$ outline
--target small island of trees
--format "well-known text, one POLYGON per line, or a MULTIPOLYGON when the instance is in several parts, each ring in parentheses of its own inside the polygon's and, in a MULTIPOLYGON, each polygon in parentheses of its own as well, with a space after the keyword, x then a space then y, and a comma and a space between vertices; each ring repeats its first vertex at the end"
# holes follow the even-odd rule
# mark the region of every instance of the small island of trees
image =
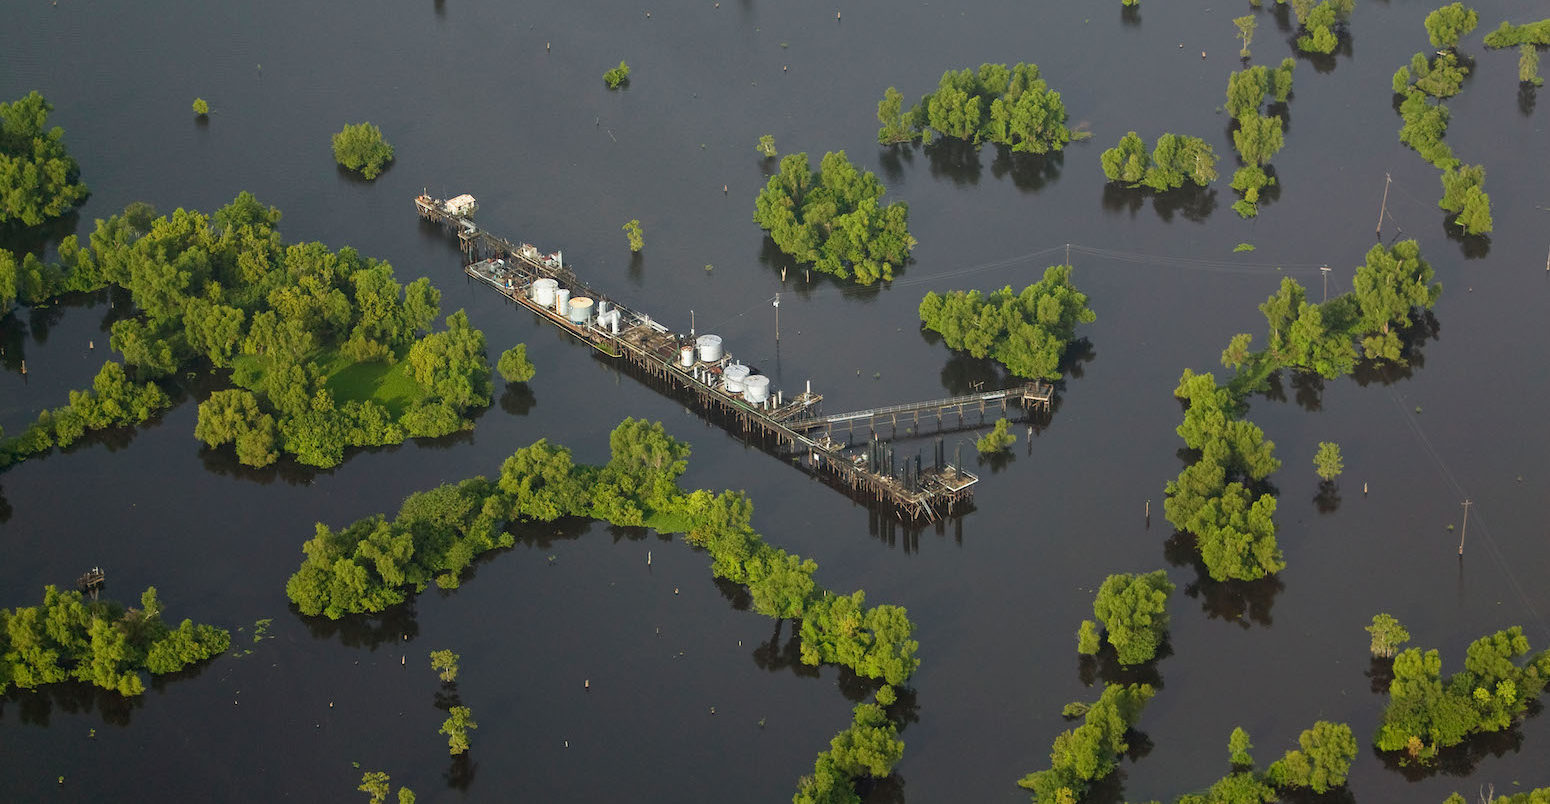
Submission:
POLYGON ((15 222, 28 227, 38 226, 49 220, 63 216, 85 201, 90 192, 79 179, 79 165, 66 149, 63 141, 64 131, 59 127, 47 128, 47 118, 54 108, 37 91, 13 102, 0 102, 0 224, 15 222))
POLYGON ((754 222, 767 231, 776 246, 799 264, 812 264, 817 270, 865 285, 881 280, 890 281, 907 260, 916 241, 908 232, 908 207, 903 201, 879 206, 885 188, 870 171, 858 171, 842 151, 825 153, 815 174, 805 153, 790 154, 780 160, 780 167, 757 197, 754 222))
POLYGON ((630 74, 630 69, 626 62, 622 60, 617 67, 611 68, 604 73, 603 78, 609 89, 616 89, 628 83, 630 74))
MULTIPOLYGON (((1103 625, 1103 639, 1114 649, 1118 662, 1125 666, 1143 664, 1154 659, 1165 637, 1169 622, 1167 602, 1175 587, 1168 579, 1164 569, 1143 575, 1125 573, 1108 576, 1096 595, 1093 607, 1095 618, 1103 625)), ((1084 620, 1080 629, 1079 652, 1090 655, 1099 651, 1099 636, 1094 622, 1084 620)))
POLYGON ((1277 103, 1285 103, 1291 94, 1294 62, 1288 57, 1274 70, 1257 66, 1234 72, 1228 78, 1226 111, 1234 118, 1233 143, 1243 164, 1234 174, 1230 186, 1244 196, 1232 206, 1239 215, 1246 218, 1256 216, 1262 189, 1275 183, 1273 175, 1264 169, 1269 161, 1284 146, 1284 126, 1281 117, 1262 115, 1259 110, 1267 94, 1277 103))
MULTIPOLYGON (((1302 33, 1295 42, 1300 50, 1307 53, 1326 54, 1333 53, 1338 44, 1339 33, 1348 23, 1355 6, 1355 0, 1324 0, 1315 4, 1315 0, 1289 0, 1302 33)), ((1276 0, 1280 3, 1286 0, 1276 0)))
POLYGON ((1071 265, 1047 267, 1042 280, 1015 294, 1009 286, 983 297, 979 291, 952 291, 942 296, 932 291, 923 298, 918 310, 925 329, 938 333, 949 348, 963 350, 977 358, 991 357, 1016 376, 1054 380, 1061 378, 1060 363, 1078 323, 1092 323, 1097 317, 1087 306, 1087 297, 1070 282, 1071 265))
POLYGON ((347 126, 332 136, 332 149, 337 162, 346 169, 360 173, 367 180, 374 180, 394 158, 394 150, 387 142, 377 126, 368 122, 347 126))
POLYGON ((127 608, 113 601, 85 600, 80 592, 59 590, 47 585, 42 605, 0 610, 0 695, 13 686, 28 690, 72 680, 89 684, 127 696, 139 695, 145 690, 140 671, 158 675, 173 673, 216 656, 230 647, 230 634, 226 630, 185 620, 175 628, 168 627, 161 618, 163 607, 153 586, 140 595, 140 608, 127 608))
POLYGON ((888 145, 921 141, 929 143, 935 135, 959 139, 979 146, 982 140, 1009 147, 1013 152, 1041 154, 1060 151, 1076 136, 1066 125, 1067 113, 1059 92, 1050 89, 1034 63, 1019 63, 1011 66, 986 63, 977 70, 945 71, 935 92, 929 93, 907 111, 903 109, 903 96, 895 87, 888 87, 878 107, 878 143, 888 145))
POLYGON ((1100 160, 1105 176, 1111 181, 1126 184, 1129 188, 1144 187, 1159 192, 1180 188, 1187 180, 1201 187, 1207 186, 1219 177, 1215 167, 1218 159, 1210 145, 1201 138, 1164 133, 1148 156, 1145 143, 1135 131, 1129 131, 1116 147, 1103 151, 1100 160))

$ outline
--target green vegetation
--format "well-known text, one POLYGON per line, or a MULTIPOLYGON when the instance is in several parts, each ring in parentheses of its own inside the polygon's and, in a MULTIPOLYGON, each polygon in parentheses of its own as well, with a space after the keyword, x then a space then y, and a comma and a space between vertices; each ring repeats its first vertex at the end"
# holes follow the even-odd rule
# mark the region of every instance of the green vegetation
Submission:
MULTIPOLYGON (((713 576, 747 587, 754 611, 777 619, 800 619, 800 660, 807 665, 840 664, 859 676, 897 685, 906 682, 919 665, 913 624, 902 606, 867 606, 863 591, 841 596, 815 585, 816 563, 768 545, 751 527, 753 504, 740 492, 681 491, 676 481, 687 468, 688 446, 668 436, 661 425, 626 418, 610 435, 610 461, 602 466, 574 465, 569 450, 541 440, 516 452, 503 465, 497 483, 478 477, 411 495, 391 522, 374 515, 335 532, 319 523, 316 536, 304 545, 305 561, 287 583, 287 594, 304 614, 338 618, 350 613, 375 613, 402 602, 434 581, 442 588, 456 588, 461 571, 483 552, 515 543, 503 526, 514 519, 548 522, 571 516, 589 517, 635 528, 663 516, 682 525, 685 542, 709 553, 713 576)), ((819 760, 810 790, 826 790, 843 801, 837 776, 886 775, 902 748, 893 725, 879 722, 874 711, 858 709, 855 722, 819 760)), ((878 691, 879 704, 891 705, 893 692, 878 691)))
POLYGON ((497 363, 497 371, 507 383, 524 383, 530 381, 536 374, 536 368, 527 357, 525 344, 520 343, 502 352, 497 363))
POLYGON ((999 418, 991 431, 976 441, 976 448, 981 455, 990 455, 1005 452, 1016 442, 1016 435, 1008 431, 1010 423, 1006 418, 999 418))
POLYGON ((46 128, 48 116, 55 108, 34 90, 26 96, 11 103, 0 102, 0 224, 15 222, 31 227, 62 216, 85 201, 90 192, 79 180, 79 166, 64 147, 62 127, 46 128))
POLYGON ((624 224, 622 228, 626 234, 629 247, 632 253, 638 253, 643 249, 644 245, 643 232, 639 219, 632 219, 624 224))
POLYGON ((1410 634, 1397 619, 1385 612, 1373 616, 1372 624, 1365 629, 1371 636, 1370 650, 1372 655, 1379 658, 1393 658, 1404 643, 1409 642, 1410 634))
POLYGON ((1403 122, 1399 135, 1401 141, 1418 152, 1427 162, 1440 169, 1446 170, 1459 164, 1459 160, 1454 157, 1451 147, 1442 139, 1447 129, 1450 113, 1446 106, 1430 101, 1422 91, 1412 88, 1404 90, 1404 99, 1400 107, 1400 112, 1403 122))
POLYGON ((1535 46, 1528 44, 1520 45, 1520 53, 1518 73, 1520 83, 1529 84, 1535 86, 1543 86, 1544 80, 1538 74, 1540 57, 1535 46))
POLYGON ((379 127, 367 122, 347 126, 332 136, 332 147, 336 162, 349 170, 358 172, 368 180, 375 179, 394 158, 394 149, 386 142, 379 127))
POLYGON ((1240 58, 1247 60, 1251 57, 1250 45, 1257 28, 1257 18, 1252 15, 1246 15, 1232 20, 1238 32, 1238 36, 1243 42, 1240 52, 1240 58))
POLYGON ((1441 675, 1441 658, 1436 650, 1405 649, 1394 659, 1388 704, 1373 744, 1382 751, 1405 751, 1413 761, 1431 762, 1439 748, 1457 745, 1472 734, 1496 732, 1509 728, 1532 707, 1550 680, 1550 652, 1539 652, 1520 666, 1514 660, 1529 654, 1530 646, 1520 627, 1515 626, 1475 641, 1466 650, 1465 669, 1444 680, 1441 675))
POLYGON ((1538 21, 1521 25, 1513 25, 1505 21, 1494 31, 1484 36, 1483 43, 1487 48, 1500 49, 1525 45, 1550 46, 1550 18, 1538 21))
POLYGON ((918 307, 924 328, 939 333, 949 348, 964 350, 977 358, 991 357, 1016 376, 1059 380, 1061 359, 1078 323, 1092 323, 1097 317, 1087 305, 1087 297, 1070 283, 1071 265, 1047 267, 1042 280, 1014 294, 1010 285, 983 298, 979 291, 952 291, 945 295, 929 292, 918 307))
POLYGON ((623 85, 628 83, 630 72, 630 68, 622 59, 618 66, 608 70, 604 73, 603 78, 609 89, 616 89, 623 85))
POLYGON ((1234 118, 1235 124, 1232 135, 1235 148, 1243 164, 1234 174, 1230 186, 1244 196, 1232 206, 1244 218, 1257 216, 1261 191, 1274 183, 1274 178, 1263 168, 1284 145, 1284 124, 1279 116, 1263 116, 1259 110, 1268 95, 1278 103, 1284 103, 1290 98, 1295 62, 1288 57, 1275 69, 1257 66, 1234 72, 1229 77, 1225 109, 1234 118))
POLYGON ((1450 49, 1436 52, 1429 60, 1424 53, 1414 53, 1409 64, 1399 68, 1393 79, 1393 88, 1396 94, 1406 94, 1412 87, 1435 98, 1444 99, 1457 94, 1460 90, 1464 77, 1470 72, 1468 65, 1459 61, 1455 52, 1450 49))
POLYGON ((1066 125, 1067 113, 1059 93, 1048 88, 1036 65, 1021 63, 1011 66, 986 63, 977 70, 945 71, 935 92, 926 94, 917 105, 905 112, 902 108, 902 95, 893 86, 887 89, 878 107, 879 143, 885 145, 921 141, 929 143, 936 135, 959 139, 978 146, 983 141, 1009 146, 1012 151, 1041 154, 1060 151, 1075 137, 1066 125))
POLYGON ((192 108, 195 115, 202 118, 208 116, 210 109, 208 104, 204 99, 196 97, 192 104, 192 108))
POLYGON ((1032 800, 1040 804, 1062 804, 1079 800, 1092 783, 1109 775, 1116 768, 1118 756, 1130 749, 1126 734, 1138 721, 1147 703, 1155 694, 1154 688, 1147 684, 1106 685, 1100 697, 1087 711, 1083 725, 1063 732, 1054 739, 1050 756, 1052 767, 1025 775, 1017 784, 1033 792, 1032 800))
POLYGON ((1233 253, 1251 252, 1255 250, 1256 248, 1253 243, 1241 242, 1234 246, 1233 253))
POLYGON ((140 670, 161 676, 210 659, 230 648, 230 634, 225 630, 184 620, 177 628, 170 628, 161 620, 162 605, 153 586, 140 595, 141 608, 126 608, 112 601, 85 600, 81 593, 46 586, 42 605, 0 610, 0 695, 13 686, 28 690, 73 679, 127 696, 139 695, 145 689, 140 670))
MULTIPOLYGON (((1078 650, 1079 654, 1091 656, 1097 654, 1101 648, 1101 639, 1097 624, 1093 621, 1084 619, 1079 627, 1078 636, 1078 650)), ((1081 713, 1085 714, 1086 709, 1082 708, 1081 713)))
POLYGON ((1356 0, 1324 0, 1315 4, 1314 0, 1291 0, 1291 6, 1303 33, 1296 39, 1299 50, 1309 53, 1328 54, 1334 51, 1338 43, 1338 28, 1343 28, 1348 23, 1356 0))
POLYGON ((439 673, 440 680, 445 683, 455 682, 459 669, 460 654, 454 652, 449 649, 431 651, 430 656, 430 667, 439 673))
POLYGON ((760 137, 756 148, 763 157, 768 158, 773 158, 778 154, 775 144, 775 140, 772 134, 765 134, 760 137))
POLYGON ((824 154, 817 173, 812 172, 806 153, 791 154, 781 159, 779 171, 757 196, 754 222, 767 231, 777 246, 797 262, 812 264, 817 270, 842 278, 853 278, 860 285, 893 278, 895 269, 903 266, 917 241, 908 232, 908 206, 899 201, 880 208, 879 200, 886 190, 873 173, 858 171, 841 151, 824 154))
POLYGON ((1493 230, 1489 195, 1483 191, 1485 172, 1483 165, 1461 165, 1456 168, 1444 169, 1441 176, 1444 196, 1438 204, 1442 209, 1458 214, 1452 222, 1470 235, 1486 234, 1493 230))
POLYGON ((1345 784, 1350 765, 1357 752, 1357 744, 1348 725, 1321 721, 1299 735, 1299 749, 1288 750, 1262 774, 1256 772, 1252 758, 1248 751, 1252 747, 1248 733, 1241 728, 1234 728, 1228 743, 1232 772, 1216 782, 1205 793, 1191 793, 1176 798, 1174 804, 1258 804, 1284 800, 1295 791, 1304 790, 1320 795, 1345 784))
POLYGON ((1215 167, 1218 159, 1210 145, 1200 138, 1166 133, 1160 136, 1151 155, 1147 155, 1145 142, 1132 130, 1124 136, 1116 147, 1104 151, 1100 159, 1105 176, 1111 181, 1122 182, 1132 188, 1142 186, 1161 192, 1182 187, 1186 180, 1204 188, 1218 177, 1215 167))
POLYGON ((1229 737, 1228 745, 1230 757, 1230 764, 1236 769, 1244 767, 1251 767, 1255 764, 1249 751, 1253 747, 1247 732, 1240 727, 1235 727, 1229 737))
POLYGON ((1343 472, 1343 461, 1338 444, 1331 442, 1320 442, 1313 460, 1317 476, 1324 481, 1333 481, 1343 472))
MULTIPOLYGON (((367 793, 369 797, 369 804, 385 804, 392 790, 389 776, 384 772, 368 772, 363 774, 361 782, 357 789, 362 792, 367 793)), ((400 787, 397 793, 397 804, 414 804, 416 797, 412 790, 406 787, 400 787)))
POLYGON ((1465 6, 1459 1, 1430 12, 1426 17, 1424 23, 1432 48, 1456 48, 1460 38, 1476 29, 1479 20, 1477 12, 1465 6))
MULTIPOLYGON (((1550 786, 1513 794, 1503 794, 1487 801, 1484 797, 1480 798, 1483 804, 1550 804, 1550 786)), ((1469 804, 1469 800, 1455 791, 1442 804, 1469 804)))
POLYGON ((1125 573, 1108 576, 1096 595, 1093 608, 1095 617, 1103 624, 1106 640, 1114 648, 1120 665, 1143 664, 1154 659, 1168 629, 1167 601, 1175 587, 1168 579, 1165 571, 1158 570, 1144 575, 1125 573))
POLYGON ((472 718, 470 708, 465 706, 452 706, 449 711, 449 716, 438 731, 448 737, 449 753, 455 756, 467 752, 470 746, 468 732, 478 728, 478 724, 472 718))
MULTIPOLYGON (((437 437, 472 426, 464 412, 488 404, 491 392, 483 336, 460 310, 447 318, 447 330, 421 336, 438 315, 439 293, 425 278, 400 287, 389 264, 362 257, 350 247, 334 252, 321 243, 283 245, 275 228, 281 214, 245 192, 210 217, 181 209, 164 218, 133 208, 99 223, 85 250, 71 237, 61 244, 58 267, 25 262, 17 272, 32 299, 44 291, 97 290, 112 284, 129 291, 137 313, 113 323, 110 344, 139 379, 158 380, 208 368, 231 369, 232 388, 215 391, 201 406, 195 436, 212 448, 235 443, 242 463, 264 467, 286 452, 304 464, 324 467, 339 464, 347 447, 397 444, 409 437, 437 437)), ((157 386, 128 384, 124 369, 114 364, 98 376, 96 397, 72 394, 70 407, 80 415, 48 410, 21 436, 0 443, 0 461, 15 460, 73 442, 85 430, 139 423, 170 402, 157 386)), ((9 262, 0 257, 0 287, 9 262)))
POLYGON ((878 703, 861 703, 854 708, 852 725, 832 738, 829 750, 818 754, 813 774, 800 777, 793 804, 828 804, 832 802, 860 802, 854 790, 854 779, 887 777, 903 755, 904 744, 897 736, 897 727, 888 717, 883 707, 888 704, 882 699, 892 694, 892 687, 884 686, 878 690, 878 703))

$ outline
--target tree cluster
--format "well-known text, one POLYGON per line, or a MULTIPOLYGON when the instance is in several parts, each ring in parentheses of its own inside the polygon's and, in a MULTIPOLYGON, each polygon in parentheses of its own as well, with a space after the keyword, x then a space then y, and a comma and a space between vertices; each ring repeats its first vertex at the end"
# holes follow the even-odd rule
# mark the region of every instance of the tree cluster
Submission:
POLYGON ((921 141, 929 143, 935 135, 959 139, 977 146, 983 141, 1009 146, 1012 151, 1041 154, 1061 151, 1074 135, 1066 125, 1067 113, 1059 92, 1050 89, 1040 75, 1038 66, 1027 62, 1010 66, 986 63, 977 70, 944 71, 937 90, 922 97, 921 101, 907 111, 902 108, 903 97, 895 87, 889 87, 878 107, 879 143, 885 145, 921 141))
MULTIPOLYGON (((393 792, 389 774, 382 772, 364 772, 357 790, 369 795, 369 804, 386 804, 389 795, 393 792)), ((401 785, 397 792, 396 799, 399 804, 414 804, 416 797, 412 790, 401 785)))
POLYGON ((1484 36, 1483 43, 1487 48, 1500 49, 1525 45, 1540 46, 1550 46, 1550 18, 1520 25, 1514 25, 1504 21, 1498 28, 1484 36))
POLYGON ((377 126, 367 121, 359 124, 347 125, 332 136, 332 148, 336 161, 345 168, 359 173, 368 180, 375 179, 394 158, 394 149, 385 139, 377 126))
POLYGON ((1423 53, 1413 53, 1410 63, 1399 68, 1393 78, 1393 89, 1396 94, 1405 94, 1414 89, 1440 100, 1456 95, 1460 90, 1464 79, 1470 71, 1468 63, 1459 61, 1456 52, 1450 49, 1437 51, 1430 59, 1423 53))
POLYGON ((1146 705, 1155 694, 1154 687, 1144 684, 1106 685, 1100 698, 1088 708, 1082 725, 1062 732, 1052 743, 1050 768, 1030 773, 1018 781, 1019 786, 1032 791, 1032 800, 1038 804, 1066 804, 1080 799, 1091 784, 1108 776, 1117 766, 1118 757, 1129 749, 1127 735, 1138 721, 1146 705))
POLYGON ((1004 418, 998 418, 990 432, 976 440, 976 449, 982 456, 1004 452, 1016 442, 1016 435, 1009 431, 1010 422, 1004 418))
POLYGON ((1206 187, 1218 177, 1215 167, 1218 159, 1210 145, 1200 138, 1166 133, 1160 136, 1150 155, 1146 151, 1145 142, 1132 130, 1124 136, 1116 147, 1103 151, 1100 160, 1105 175, 1111 182, 1121 182, 1132 188, 1143 186, 1158 192, 1181 188, 1187 180, 1200 187, 1206 187))
POLYGON ((0 610, 0 694, 13 686, 30 690, 41 686, 75 680, 132 697, 145 690, 140 671, 162 676, 219 655, 230 646, 230 632, 208 625, 196 625, 187 619, 174 629, 161 620, 162 605, 153 586, 140 595, 141 608, 126 608, 112 601, 85 600, 81 593, 46 586, 42 605, 0 610))
POLYGON ((1446 211, 1457 214, 1453 222, 1470 235, 1486 234, 1494 230, 1489 195, 1483 191, 1485 172, 1483 165, 1460 165, 1456 168, 1444 169, 1441 175, 1443 196, 1438 205, 1446 211))
MULTIPOLYGON (((1550 804, 1550 786, 1513 794, 1503 794, 1487 801, 1483 798, 1480 800, 1486 804, 1550 804)), ((1443 804, 1469 804, 1469 799, 1454 791, 1448 798, 1444 800, 1443 804)))
POLYGON ((1441 658, 1436 650, 1407 649, 1395 656, 1389 700, 1373 743, 1381 751, 1404 751, 1417 761, 1428 762, 1435 757, 1439 748, 1457 745, 1470 735, 1506 730, 1527 713, 1550 680, 1550 651, 1542 651, 1521 664, 1515 661, 1529 654, 1530 646, 1520 627, 1514 626, 1474 641, 1466 650, 1465 669, 1444 679, 1441 674, 1441 658))
POLYGON ((1338 34, 1348 23, 1356 0, 1324 0, 1320 3, 1313 0, 1291 0, 1293 11, 1302 32, 1296 41, 1299 50, 1308 53, 1328 54, 1334 51, 1338 43, 1338 34))
POLYGON ((882 706, 874 703, 861 703, 854 708, 852 725, 832 738, 829 750, 819 753, 812 774, 801 777, 793 804, 858 804, 861 800, 855 791, 854 780, 860 778, 880 778, 888 776, 902 757, 904 744, 897 736, 897 727, 888 717, 882 706))
POLYGON ((1274 178, 1263 169, 1284 144, 1284 125, 1280 116, 1266 116, 1259 111, 1268 95, 1277 103, 1285 103, 1290 96, 1295 63, 1288 57, 1275 69, 1257 66, 1234 72, 1229 76, 1225 109, 1235 120, 1232 136, 1235 148, 1243 164, 1234 174, 1230 186, 1244 196, 1232 206, 1244 218, 1257 216, 1260 191, 1274 183, 1274 178))
MULTIPOLYGON (((1143 664, 1155 658, 1168 630, 1169 620, 1166 602, 1175 588, 1162 569, 1144 575, 1125 573, 1108 576, 1096 595, 1093 607, 1095 618, 1103 625, 1105 641, 1114 648, 1119 663, 1125 666, 1143 664)), ((1078 648, 1084 654, 1097 653, 1097 630, 1091 621, 1083 621, 1078 648)))
POLYGON ((1395 617, 1386 613, 1379 613, 1373 617, 1372 623, 1364 629, 1371 635, 1370 652, 1374 658, 1393 658, 1403 644, 1410 640, 1410 634, 1395 617))
POLYGON ((622 60, 618 66, 605 71, 603 78, 609 89, 616 89, 628 82, 630 74, 630 69, 626 62, 622 60))
POLYGON ((816 172, 812 171, 806 153, 790 154, 781 160, 780 167, 757 196, 754 222, 767 231, 776 245, 798 263, 812 264, 817 270, 862 284, 892 280, 895 270, 903 267, 917 241, 908 232, 908 206, 902 202, 879 206, 885 188, 870 171, 858 171, 842 151, 825 153, 816 172))
POLYGON ((99 371, 90 390, 70 391, 68 405, 42 411, 35 422, 16 438, 0 438, 0 469, 55 448, 66 449, 89 432, 142 424, 172 404, 171 399, 154 383, 133 383, 119 363, 108 361, 99 371))
POLYGON ((18 222, 24 226, 37 226, 50 219, 61 217, 84 202, 90 191, 79 180, 79 166, 64 147, 62 127, 47 128, 47 118, 53 107, 38 92, 34 91, 12 103, 0 102, 0 224, 18 222))
POLYGON ((1477 12, 1458 1, 1429 12, 1424 22, 1432 48, 1456 48, 1460 38, 1471 32, 1477 27, 1479 19, 1477 12))
POLYGON ((448 737, 449 753, 454 756, 468 752, 470 745, 468 732, 478 728, 477 722, 472 719, 470 708, 465 706, 452 706, 449 711, 449 715, 438 732, 448 737))
POLYGON ((1283 800, 1295 791, 1307 790, 1318 796, 1345 784, 1351 763, 1357 754, 1358 747, 1349 725, 1320 721, 1299 735, 1299 748, 1288 750, 1262 773, 1255 771, 1249 736, 1242 728, 1235 728, 1228 741, 1232 770, 1203 793, 1192 793, 1177 797, 1173 804, 1263 804, 1283 800))
MULTIPOLYGON (((437 318, 440 294, 425 278, 400 286, 389 264, 364 257, 347 247, 334 252, 322 243, 283 244, 275 227, 281 214, 245 192, 211 216, 181 209, 164 218, 135 206, 98 224, 85 249, 71 236, 60 245, 60 265, 44 266, 29 258, 19 268, 0 251, 0 297, 14 274, 31 302, 43 294, 118 286, 130 292, 137 314, 113 323, 109 344, 141 380, 157 380, 208 367, 231 370, 232 389, 218 391, 201 404, 196 436, 212 448, 234 443, 242 463, 264 467, 285 452, 304 464, 327 467, 341 462, 345 448, 399 443, 409 437, 437 437, 472 426, 465 413, 490 402, 491 386, 483 336, 460 310, 447 318, 447 330, 423 335, 437 318), (383 395, 374 377, 397 395, 383 395)), ((52 421, 41 419, 22 440, 46 450, 51 427, 54 441, 66 443, 52 421)), ((113 425, 143 421, 146 414, 130 419, 123 412, 146 406, 111 406, 113 425)), ((167 400, 147 388, 140 396, 164 407, 167 400)))
POLYGON ((536 369, 527 356, 525 344, 520 343, 503 352, 500 356, 497 363, 497 371, 507 383, 524 383, 530 381, 536 374, 536 369))
POLYGON ((1049 266, 1040 281, 1015 294, 1009 285, 984 297, 977 291, 952 291, 942 296, 930 291, 920 303, 919 312, 924 328, 939 333, 949 348, 967 351, 976 358, 990 357, 1019 377, 1060 379, 1060 363, 1078 323, 1092 323, 1097 317, 1087 305, 1087 297, 1070 282, 1071 265, 1049 266))
POLYGON ((638 253, 643 249, 644 245, 643 230, 639 219, 631 219, 622 226, 622 230, 626 233, 629 247, 632 253, 638 253))
POLYGON ((1518 74, 1520 83, 1529 84, 1533 86, 1543 86, 1544 80, 1538 74, 1540 57, 1535 45, 1525 44, 1520 46, 1519 70, 1518 74))

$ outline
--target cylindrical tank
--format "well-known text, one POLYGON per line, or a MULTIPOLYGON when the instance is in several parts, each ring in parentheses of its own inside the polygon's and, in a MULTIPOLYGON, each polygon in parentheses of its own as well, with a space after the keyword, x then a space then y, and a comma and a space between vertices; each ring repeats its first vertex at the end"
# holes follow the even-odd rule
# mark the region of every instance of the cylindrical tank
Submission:
POLYGON ((610 305, 608 301, 604 300, 598 300, 597 305, 597 312, 600 317, 609 311, 610 305))
POLYGON ((558 288, 555 293, 555 312, 561 315, 568 315, 570 296, 570 291, 565 288, 558 288))
POLYGON ((725 367, 722 373, 724 391, 733 394, 741 394, 745 390, 744 381, 748 378, 750 371, 747 366, 740 364, 732 364, 725 367))
POLYGON ((749 376, 743 381, 744 389, 744 398, 749 404, 760 405, 767 401, 769 397, 769 377, 762 375, 754 374, 749 376))
POLYGON ((721 336, 712 334, 706 334, 698 337, 696 341, 700 362, 712 363, 720 360, 723 355, 721 336))
POLYGON ((538 305, 544 307, 550 307, 554 302, 558 284, 556 280, 549 278, 542 278, 534 281, 531 290, 531 298, 538 305))
POLYGON ((594 303, 592 299, 585 297, 579 297, 570 300, 569 304, 568 317, 571 322, 577 324, 584 324, 590 319, 592 308, 594 303))
POLYGON ((686 345, 680 348, 680 354, 679 365, 686 368, 694 366, 695 360, 695 347, 686 345))

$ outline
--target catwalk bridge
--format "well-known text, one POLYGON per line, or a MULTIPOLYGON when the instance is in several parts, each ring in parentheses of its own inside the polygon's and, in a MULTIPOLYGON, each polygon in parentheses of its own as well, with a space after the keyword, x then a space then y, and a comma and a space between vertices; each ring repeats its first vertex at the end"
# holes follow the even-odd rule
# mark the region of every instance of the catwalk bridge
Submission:
POLYGON ((1028 411, 1050 411, 1054 388, 1042 382, 948 398, 831 415, 820 413, 821 396, 808 387, 793 396, 770 388, 770 379, 734 359, 716 334, 684 335, 586 284, 564 265, 562 253, 547 254, 526 243, 514 243, 482 230, 471 218, 478 206, 470 195, 441 200, 423 194, 415 200, 419 216, 454 232, 468 261, 464 272, 610 359, 622 360, 651 385, 689 399, 706 418, 735 432, 754 437, 793 457, 801 468, 861 498, 891 508, 903 519, 936 520, 970 501, 979 478, 962 467, 960 449, 950 463, 940 436, 929 465, 919 455, 900 456, 872 430, 880 423, 913 422, 917 434, 923 417, 943 425, 943 417, 956 413, 961 426, 967 412, 979 411, 981 420, 989 407, 1018 404, 1028 411), (852 445, 849 436, 860 425, 872 431, 865 446, 852 445), (841 426, 847 431, 844 441, 834 437, 841 426))

